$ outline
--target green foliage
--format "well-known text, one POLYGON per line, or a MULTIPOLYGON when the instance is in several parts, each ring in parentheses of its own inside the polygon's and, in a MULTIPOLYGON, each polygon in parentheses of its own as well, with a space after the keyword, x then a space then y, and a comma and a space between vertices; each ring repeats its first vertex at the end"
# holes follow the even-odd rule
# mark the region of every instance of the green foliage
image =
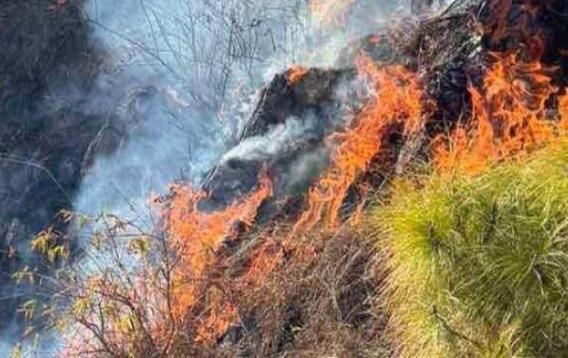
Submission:
POLYGON ((391 316, 391 323, 402 357, 506 357, 517 356, 552 357, 563 356, 568 350, 568 143, 553 145, 523 161, 502 164, 477 177, 437 175, 394 185, 391 202, 372 213, 370 223, 387 253, 388 282, 385 289, 391 316))

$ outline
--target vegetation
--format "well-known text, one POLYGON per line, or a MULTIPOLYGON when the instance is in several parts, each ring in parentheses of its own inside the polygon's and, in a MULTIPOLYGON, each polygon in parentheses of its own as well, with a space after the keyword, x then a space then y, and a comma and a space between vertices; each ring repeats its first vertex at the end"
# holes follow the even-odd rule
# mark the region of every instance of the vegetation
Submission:
MULTIPOLYGON (((339 233, 324 238, 314 234, 288 248, 274 236, 255 236, 250 248, 209 267, 197 292, 198 302, 187 314, 177 316, 168 303, 175 297, 174 273, 179 262, 170 259, 173 248, 165 240, 112 216, 97 219, 93 245, 101 250, 93 262, 100 266, 81 272, 67 271, 53 294, 61 302, 47 312, 71 342, 83 342, 85 338, 94 337, 90 346, 68 346, 66 353, 87 356, 125 357, 130 356, 266 356, 290 354, 294 356, 429 357, 558 357, 568 348, 568 298, 566 290, 568 279, 568 175, 568 141, 554 143, 523 159, 510 160, 476 175, 431 172, 406 178, 394 183, 385 201, 368 215, 368 224, 382 252, 377 252, 357 229, 346 227, 339 233), (133 255, 142 259, 134 266, 133 255)), ((65 259, 65 252, 41 234, 34 242, 35 249, 59 259, 65 259)))
POLYGON ((377 290, 383 277, 377 265, 377 250, 373 248, 373 244, 362 235, 351 231, 344 231, 341 235, 319 240, 312 245, 295 247, 296 254, 277 267, 258 287, 243 292, 239 297, 235 297, 235 305, 243 320, 241 324, 233 325, 216 354, 228 357, 356 357, 389 357, 391 352, 390 346, 384 334, 386 316, 382 306, 376 304, 377 290), (311 251, 313 255, 307 255, 305 251, 311 251))
POLYGON ((391 318, 390 323, 399 353, 405 357, 510 357, 514 356, 557 357, 568 349, 568 200, 568 142, 552 145, 522 161, 514 161, 494 167, 475 177, 457 174, 416 177, 394 185, 389 204, 376 209, 369 219, 374 231, 387 253, 386 265, 390 275, 384 289, 391 318))
MULTIPOLYGON (((375 302, 383 275, 377 263, 378 253, 373 243, 360 232, 346 226, 338 235, 310 236, 310 240, 297 242, 281 251, 286 243, 258 236, 249 250, 232 255, 229 260, 211 265, 203 275, 203 281, 194 291, 198 299, 188 312, 180 315, 175 306, 176 288, 181 284, 186 291, 192 288, 192 280, 177 283, 173 276, 179 265, 179 261, 170 259, 172 247, 162 237, 145 233, 143 229, 112 215, 105 214, 97 218, 78 217, 92 234, 92 249, 87 253, 90 266, 64 265, 52 287, 42 287, 53 299, 51 305, 46 306, 30 301, 23 307, 28 318, 38 315, 46 322, 50 322, 66 344, 61 355, 73 357, 168 357, 172 356, 223 357, 259 357, 292 355, 296 357, 333 356, 388 357, 391 353, 390 344, 384 335, 387 318, 383 307, 375 302), (285 257, 279 259, 279 252, 285 252, 285 257)), ((53 232, 44 232, 33 241, 34 249, 56 260, 67 261, 65 248, 55 244, 53 232)), ((45 278, 36 273, 23 271, 17 275, 19 280, 40 280, 45 278)), ((21 346, 16 346, 13 355, 18 356, 21 346)), ((33 353, 42 353, 34 348, 33 353)))
MULTIPOLYGON (((459 120, 443 110, 448 103, 433 95, 425 74, 439 70, 422 64, 422 53, 417 49, 417 68, 390 65, 365 54, 357 57, 355 70, 366 83, 369 97, 344 127, 327 138, 329 161, 327 169, 303 197, 281 200, 277 193, 291 171, 282 169, 283 180, 266 159, 255 186, 246 194, 232 184, 222 190, 237 192, 235 201, 218 207, 203 205, 214 193, 181 183, 172 184, 169 194, 151 199, 145 222, 104 212, 92 217, 61 211, 61 228, 51 227, 38 234, 29 247, 53 267, 49 274, 29 266, 11 276, 15 282, 37 287, 32 298, 21 305, 20 314, 33 325, 23 335, 49 331, 58 336, 58 355, 74 357, 312 357, 556 357, 565 355, 568 345, 568 142, 557 138, 566 134, 568 97, 557 68, 537 61, 543 49, 521 46, 519 51, 490 52, 483 44, 508 32, 505 12, 492 7, 496 20, 482 42, 467 25, 464 43, 475 40, 482 50, 465 67, 459 120), (407 176, 408 164, 427 152, 432 156, 427 171, 407 176), (383 200, 369 212, 366 205, 375 194, 383 200), (402 175, 386 187, 390 175, 402 175), (445 129, 431 129, 443 120, 445 129)), ((190 44, 187 34, 179 38, 161 24, 161 13, 144 10, 152 34, 159 35, 174 55, 159 55, 144 48, 140 50, 193 90, 192 101, 214 112, 224 106, 234 80, 249 80, 251 89, 256 87, 261 61, 257 56, 274 52, 263 43, 265 21, 257 18, 271 8, 272 0, 261 0, 267 8, 235 2, 211 10, 218 17, 202 17, 198 8, 188 7, 193 35, 221 37, 221 46, 186 59, 179 58, 169 40, 190 44), (195 72, 176 71, 201 61, 195 72), (208 91, 196 91, 203 82, 209 85, 208 91)), ((283 79, 287 92, 306 72, 296 66, 283 79)), ((305 33, 303 20, 281 40, 305 33)), ((281 10, 294 15, 301 2, 295 1, 281 10)), ((14 357, 25 355, 26 344, 15 347, 14 357)), ((311 8, 317 18, 329 4, 311 8)), ((493 4, 513 6, 506 1, 496 0, 493 4)), ((262 93, 260 101, 272 102, 262 93)), ((236 128, 220 125, 230 133, 236 128)), ((199 50, 194 44, 187 51, 199 50)))

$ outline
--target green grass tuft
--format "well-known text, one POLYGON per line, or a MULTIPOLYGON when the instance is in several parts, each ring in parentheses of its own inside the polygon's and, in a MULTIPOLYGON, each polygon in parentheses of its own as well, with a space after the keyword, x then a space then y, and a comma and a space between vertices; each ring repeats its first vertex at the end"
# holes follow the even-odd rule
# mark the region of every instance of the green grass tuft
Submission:
POLYGON ((522 161, 502 164, 476 177, 434 175, 412 182, 421 184, 394 185, 390 203, 376 209, 371 216, 370 223, 387 253, 386 265, 389 272, 385 293, 389 308, 394 339, 402 357, 558 357, 568 353, 568 143, 553 145, 522 161))

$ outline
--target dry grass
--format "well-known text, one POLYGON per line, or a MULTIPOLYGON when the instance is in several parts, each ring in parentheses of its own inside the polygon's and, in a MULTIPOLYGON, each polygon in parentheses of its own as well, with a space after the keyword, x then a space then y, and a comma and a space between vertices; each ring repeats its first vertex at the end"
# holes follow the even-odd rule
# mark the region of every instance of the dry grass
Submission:
POLYGON ((308 259, 289 256, 257 287, 252 287, 233 300, 241 321, 234 323, 225 336, 218 340, 218 345, 209 354, 226 357, 385 357, 390 355, 390 349, 383 335, 386 321, 385 314, 375 300, 382 277, 376 266, 377 253, 372 243, 355 233, 349 233, 310 243, 310 249, 313 254, 308 259))

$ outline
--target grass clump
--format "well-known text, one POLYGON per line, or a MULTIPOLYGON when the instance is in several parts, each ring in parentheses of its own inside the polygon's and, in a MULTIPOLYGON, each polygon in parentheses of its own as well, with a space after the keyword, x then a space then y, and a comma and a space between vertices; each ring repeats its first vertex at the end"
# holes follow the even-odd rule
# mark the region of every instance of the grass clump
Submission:
POLYGON ((390 324, 399 353, 405 357, 558 357, 568 353, 568 143, 552 145, 522 161, 501 164, 476 177, 455 174, 451 176, 435 174, 417 184, 395 184, 391 201, 374 212, 370 220, 388 254, 386 261, 389 277, 384 291, 391 317, 390 324))

